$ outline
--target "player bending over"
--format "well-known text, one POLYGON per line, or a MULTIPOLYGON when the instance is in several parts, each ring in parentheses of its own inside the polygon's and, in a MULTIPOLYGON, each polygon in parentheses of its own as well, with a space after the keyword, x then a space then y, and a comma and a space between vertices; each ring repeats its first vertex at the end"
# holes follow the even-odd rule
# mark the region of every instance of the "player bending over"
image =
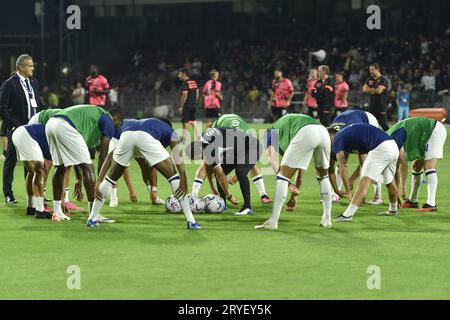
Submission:
POLYGON ((101 170, 95 186, 95 199, 92 210, 87 222, 87 227, 97 227, 100 217, 100 211, 105 201, 110 194, 113 187, 129 165, 135 154, 142 156, 148 163, 151 166, 160 172, 170 183, 172 191, 179 201, 187 221, 187 229, 201 229, 201 225, 196 222, 193 216, 186 196, 188 192, 186 174, 184 165, 180 156, 180 151, 178 147, 178 138, 173 129, 166 123, 157 119, 144 119, 135 121, 124 129, 120 137, 119 142, 113 153, 109 154, 101 170), (174 164, 165 148, 170 146, 173 151, 173 155, 179 174, 177 174, 174 168, 174 164))
POLYGON ((404 119, 391 128, 388 133, 397 143, 399 148, 401 148, 399 160, 401 169, 402 191, 402 195, 406 198, 406 189, 407 161, 413 161, 412 169, 411 188, 410 198, 401 206, 404 208, 418 208, 416 211, 426 212, 437 211, 436 198, 438 179, 436 169, 437 159, 443 159, 443 150, 447 135, 447 131, 442 123, 432 119, 421 117, 404 119), (427 201, 420 209, 418 206, 418 195, 422 179, 423 169, 427 178, 427 186, 428 194, 427 201))
POLYGON ((286 198, 291 179, 298 169, 305 171, 308 167, 312 157, 314 159, 317 180, 319 181, 321 197, 323 206, 323 212, 320 226, 328 228, 332 226, 331 215, 331 208, 332 202, 331 195, 332 191, 327 171, 329 166, 330 148, 331 150, 330 141, 326 128, 320 124, 320 122, 306 115, 298 114, 290 114, 284 116, 277 121, 268 129, 266 142, 268 157, 274 171, 277 173, 275 195, 271 218, 261 225, 255 226, 256 229, 269 229, 273 230, 278 229, 278 222, 283 205, 286 198), (276 159, 276 153, 283 155, 280 167, 276 159))
POLYGON ((46 135, 55 168, 53 179, 53 194, 54 210, 53 221, 70 220, 62 211, 61 201, 63 189, 63 184, 65 172, 65 168, 69 166, 78 166, 85 188, 89 204, 89 213, 91 210, 92 204, 94 200, 94 190, 95 184, 94 169, 90 155, 89 150, 98 146, 100 151, 99 162, 100 167, 107 155, 109 142, 117 128, 119 128, 123 120, 123 117, 119 109, 111 108, 108 113, 102 108, 91 105, 77 105, 62 110, 52 117, 46 124, 46 135))
MULTIPOLYGON (((349 110, 338 115, 330 126, 338 131, 349 125, 357 123, 364 123, 372 125, 379 128, 379 125, 377 120, 371 113, 360 110, 349 110)), ((337 196, 342 198, 346 196, 340 191, 344 182, 341 176, 339 172, 339 167, 338 165, 334 171, 334 160, 332 156, 329 172, 332 185, 335 193, 333 198, 338 200, 337 196)), ((374 187, 374 195, 373 200, 368 203, 372 204, 383 204, 381 182, 378 180, 374 187)), ((359 177, 361 168, 365 158, 365 155, 358 155, 360 164, 352 175, 349 180, 345 182, 351 186, 353 186, 355 180, 359 177)))
POLYGON ((338 132, 332 128, 328 128, 332 143, 332 151, 338 162, 340 171, 344 181, 348 181, 348 174, 346 166, 347 162, 347 155, 351 153, 362 154, 368 154, 361 168, 361 176, 357 190, 354 195, 349 185, 346 183, 347 194, 350 204, 344 213, 337 217, 334 221, 351 221, 358 208, 363 202, 367 195, 370 184, 375 182, 381 179, 382 183, 387 185, 390 202, 388 211, 380 213, 380 215, 396 215, 398 208, 398 191, 394 179, 397 161, 399 154, 399 149, 393 139, 380 129, 368 124, 353 124, 345 128, 338 132))
MULTIPOLYGON (((250 127, 243 118, 235 114, 227 114, 219 117, 212 125, 213 128, 224 128, 240 130, 247 134, 252 134, 252 131, 250 127)), ((253 182, 257 189, 259 193, 260 197, 262 203, 268 203, 272 202, 266 191, 263 177, 260 170, 256 164, 250 171, 250 173, 253 182)), ((206 170, 204 162, 202 162, 196 173, 192 188, 192 193, 198 195, 204 180, 206 176, 206 170)), ((236 175, 227 180, 230 185, 233 185, 239 181, 236 175)), ((211 189, 213 194, 218 194, 218 193, 213 184, 210 182, 211 189)))

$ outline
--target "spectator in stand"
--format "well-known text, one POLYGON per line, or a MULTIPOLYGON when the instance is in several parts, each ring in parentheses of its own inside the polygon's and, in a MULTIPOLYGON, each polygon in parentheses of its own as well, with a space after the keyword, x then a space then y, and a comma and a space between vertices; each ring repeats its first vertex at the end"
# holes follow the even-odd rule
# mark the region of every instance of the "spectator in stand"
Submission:
POLYGON ((411 97, 410 93, 406 84, 401 84, 400 87, 396 100, 398 108, 397 117, 397 121, 401 121, 407 118, 408 118, 409 112, 410 99, 411 97))
POLYGON ((57 94, 53 91, 53 90, 49 92, 48 97, 48 99, 49 105, 47 105, 51 108, 59 108, 60 104, 59 102, 59 98, 57 94))
POLYGON ((432 69, 429 69, 425 75, 421 78, 421 83, 425 91, 427 103, 431 104, 430 105, 429 107, 434 107, 436 88, 436 80, 434 72, 432 69))
POLYGON ((260 97, 261 97, 261 93, 257 86, 255 85, 253 85, 251 89, 248 93, 249 100, 252 102, 256 102, 259 101, 260 97))
POLYGON ((344 73, 342 72, 338 72, 335 76, 335 117, 346 111, 348 107, 348 94, 350 89, 348 84, 347 83, 344 79, 344 73))
POLYGON ((45 85, 42 90, 41 92, 41 96, 40 98, 42 107, 45 108, 49 108, 50 103, 49 102, 49 89, 48 85, 45 85))
POLYGON ((283 116, 288 113, 288 108, 290 107, 294 91, 291 81, 287 78, 283 78, 283 72, 279 69, 275 69, 274 74, 274 78, 272 82, 272 90, 270 98, 268 102, 268 106, 271 111, 272 122, 274 122, 283 116))
POLYGON ((89 75, 86 79, 85 85, 87 89, 89 97, 89 104, 99 106, 105 108, 107 95, 109 94, 110 88, 107 79, 103 75, 99 74, 99 68, 95 65, 91 65, 89 71, 89 75))
POLYGON ((211 79, 206 82, 202 90, 204 99, 205 114, 207 118, 207 127, 210 128, 216 119, 218 119, 221 115, 221 102, 223 98, 221 91, 222 85, 218 80, 219 76, 219 72, 213 68, 209 73, 211 79))
POLYGON ((308 108, 308 115, 316 119, 320 118, 319 117, 317 109, 317 103, 316 99, 312 96, 312 92, 314 89, 315 83, 317 82, 318 78, 318 72, 317 68, 312 68, 310 71, 308 80, 307 81, 304 99, 304 102, 308 108))
POLYGON ((60 86, 59 99, 59 104, 61 108, 66 108, 73 105, 72 104, 71 93, 66 85, 62 85, 60 86))
POLYGON ((81 82, 77 81, 76 85, 72 92, 72 99, 73 105, 75 105, 84 104, 85 94, 86 96, 86 91, 83 87, 81 83, 81 82))

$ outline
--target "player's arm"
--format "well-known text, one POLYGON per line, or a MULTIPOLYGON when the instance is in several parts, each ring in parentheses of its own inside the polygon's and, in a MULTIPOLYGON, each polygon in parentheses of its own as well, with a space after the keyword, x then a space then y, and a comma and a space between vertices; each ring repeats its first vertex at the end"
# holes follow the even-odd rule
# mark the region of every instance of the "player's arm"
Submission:
POLYGON ((368 93, 372 94, 373 93, 375 89, 368 86, 367 84, 368 83, 364 84, 363 89, 362 89, 364 93, 368 93))
POLYGON ((269 100, 268 98, 267 105, 269 109, 271 108, 274 97, 274 90, 271 90, 269 100))
POLYGON ((76 178, 73 195, 76 199, 78 201, 82 201, 84 197, 83 190, 82 192, 83 180, 83 172, 79 165, 74 165, 76 166, 73 166, 76 178))
POLYGON ((347 101, 349 92, 347 91, 345 91, 341 100, 341 104, 340 107, 343 108, 344 108, 345 104, 345 101, 347 101))
POLYGON ((278 173, 279 169, 279 165, 278 161, 276 161, 277 156, 276 158, 277 153, 274 147, 275 146, 269 145, 266 150, 266 155, 270 164, 272 168, 275 173, 278 173))
POLYGON ((405 155, 404 148, 402 147, 399 153, 398 165, 399 167, 397 171, 399 174, 402 187, 401 196, 405 198, 407 193, 406 189, 406 185, 407 173, 408 169, 407 160, 405 155))
POLYGON ((223 96, 220 90, 216 91, 215 92, 215 96, 221 101, 223 100, 223 96))
POLYGON ((386 92, 386 86, 385 86, 381 84, 374 90, 374 94, 379 95, 381 95, 385 90, 386 92))
POLYGON ((213 171, 211 166, 204 163, 206 174, 207 179, 210 186, 211 192, 214 194, 219 195, 219 193, 214 185, 212 177, 213 177, 213 171))
POLYGON ((99 155, 98 168, 98 172, 102 171, 101 170, 101 168, 108 154, 109 144, 110 140, 107 136, 103 136, 100 143, 99 148, 99 155))
POLYGON ((184 106, 187 100, 188 95, 188 91, 186 90, 187 91, 182 91, 179 104, 179 110, 180 114, 182 114, 184 106))
MULTIPOLYGON (((236 205, 238 204, 237 200, 233 197, 229 190, 228 186, 228 182, 225 174, 220 164, 218 164, 212 168, 213 171, 217 180, 225 194, 228 201, 229 200, 232 204, 236 205)), ((206 163, 206 167, 211 167, 211 165, 207 164, 206 163)))
POLYGON ((335 170, 335 161, 331 156, 330 161, 330 166, 328 169, 328 171, 329 179, 334 191, 339 197, 344 198, 345 196, 345 194, 340 190, 339 189, 337 185, 335 170))
POLYGON ((198 87, 196 90, 196 102, 198 102, 200 97, 200 93, 198 87))
POLYGON ((174 161, 180 176, 180 185, 178 190, 176 196, 183 196, 187 194, 188 192, 187 181, 187 177, 183 160, 182 159, 182 150, 179 146, 178 140, 171 140, 170 143, 170 147, 172 151, 173 159, 174 161))
POLYGON ((338 162, 339 170, 341 176, 348 195, 349 201, 351 201, 352 193, 351 188, 350 181, 347 168, 347 163, 346 156, 344 151, 341 151, 336 154, 337 162, 338 162))

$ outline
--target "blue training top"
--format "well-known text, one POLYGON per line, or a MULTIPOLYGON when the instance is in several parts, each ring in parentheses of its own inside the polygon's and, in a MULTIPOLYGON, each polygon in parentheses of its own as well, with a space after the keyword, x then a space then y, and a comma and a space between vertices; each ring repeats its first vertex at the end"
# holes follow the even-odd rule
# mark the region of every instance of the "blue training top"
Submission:
POLYGON ((366 154, 385 141, 394 140, 389 135, 380 129, 368 124, 353 124, 346 127, 337 133, 332 143, 332 151, 335 155, 342 151, 353 153, 366 154))
POLYGON ((339 126, 341 128, 349 125, 359 123, 363 123, 368 124, 369 120, 366 112, 362 110, 348 110, 336 117, 331 125, 331 127, 339 126))
POLYGON ((165 148, 169 146, 172 140, 177 140, 177 136, 174 130, 170 125, 163 121, 155 118, 148 118, 139 120, 129 119, 124 122, 121 128, 121 132, 132 131, 142 131, 147 133, 160 142, 165 148))
POLYGON ((34 140, 37 141, 42 151, 44 158, 48 160, 52 160, 50 152, 48 143, 45 132, 45 125, 43 124, 29 124, 31 125, 26 125, 24 126, 27 131, 34 140))

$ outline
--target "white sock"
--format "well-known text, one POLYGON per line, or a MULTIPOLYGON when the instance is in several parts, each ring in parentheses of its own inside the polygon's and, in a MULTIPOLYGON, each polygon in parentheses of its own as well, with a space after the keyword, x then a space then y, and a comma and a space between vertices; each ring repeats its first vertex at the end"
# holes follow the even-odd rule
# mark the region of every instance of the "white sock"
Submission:
POLYGON ((348 217, 352 217, 356 212, 358 208, 359 207, 353 204, 350 204, 346 210, 343 214, 343 216, 348 217))
POLYGON ((290 181, 289 179, 279 174, 278 174, 276 178, 276 187, 274 197, 274 201, 271 218, 270 219, 273 224, 277 224, 281 213, 282 208, 286 199, 288 191, 288 188, 290 181))
POLYGON ((54 214, 61 215, 62 215, 63 211, 62 213, 61 201, 53 201, 54 209, 54 214))
POLYGON ((116 201, 118 200, 117 195, 117 187, 113 187, 111 191, 111 201, 116 201))
POLYGON ((416 203, 418 202, 418 193, 421 185, 422 175, 423 171, 417 172, 412 171, 411 184, 411 190, 410 197, 409 197, 411 202, 416 203))
POLYGON ((152 186, 150 185, 148 185, 147 188, 150 194, 152 191, 152 186))
MULTIPOLYGON (((178 200, 182 208, 182 210, 185 216, 186 220, 192 223, 195 223, 195 219, 194 219, 189 203, 187 196, 182 198, 178 198, 178 200)), ((180 178, 178 174, 177 174, 168 179, 168 180, 171 185, 173 194, 175 194, 176 190, 178 190, 180 183, 180 178)))
POLYGON ((35 198, 36 197, 32 196, 27 195, 27 207, 31 208, 35 208, 36 207, 35 202, 35 198))
POLYGON ((430 206, 435 206, 436 204, 435 199, 436 201, 436 192, 438 183, 438 179, 437 174, 435 169, 428 169, 430 170, 426 170, 427 184, 428 195, 427 202, 430 206))
POLYGON ((65 188, 64 195, 64 201, 65 203, 69 202, 69 194, 70 188, 65 188))
POLYGON ((339 168, 337 166, 335 170, 336 180, 337 186, 340 191, 343 185, 343 181, 341 176, 339 172, 339 168))
POLYGON ((262 175, 260 175, 253 177, 253 183, 254 183, 256 187, 259 192, 260 197, 267 195, 265 188, 264 180, 262 175))
POLYGON ((90 214, 92 212, 93 204, 95 202, 88 202, 88 211, 89 209, 88 213, 90 214))
POLYGON ((117 183, 111 179, 107 176, 105 178, 100 185, 99 190, 102 194, 102 200, 95 199, 92 205, 92 209, 90 211, 89 220, 97 221, 98 220, 100 215, 100 211, 106 199, 110 196, 112 188, 117 183))
POLYGON ((389 211, 394 212, 396 212, 398 209, 398 203, 396 202, 394 203, 390 203, 389 206, 389 211))
POLYGON ((320 187, 321 198, 323 206, 323 210, 322 221, 325 222, 331 221, 331 215, 332 199, 331 194, 332 196, 332 188, 328 176, 326 176, 321 178, 317 177, 320 187))
POLYGON ((192 194, 198 195, 202 186, 203 182, 203 180, 198 178, 195 178, 193 183, 192 190, 192 194))
POLYGON ((44 211, 44 197, 35 197, 35 200, 36 210, 42 212, 44 211))

